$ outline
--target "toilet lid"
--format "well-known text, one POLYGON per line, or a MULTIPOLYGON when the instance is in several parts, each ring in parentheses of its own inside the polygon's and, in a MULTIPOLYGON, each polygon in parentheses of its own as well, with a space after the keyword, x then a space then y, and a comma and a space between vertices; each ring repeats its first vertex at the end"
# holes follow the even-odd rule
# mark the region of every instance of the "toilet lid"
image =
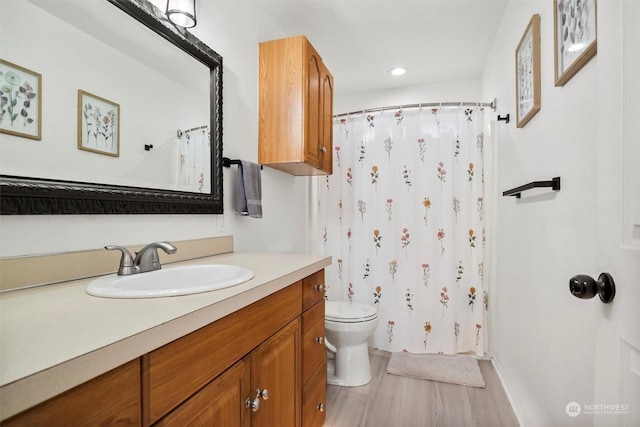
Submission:
POLYGON ((377 317, 377 311, 376 307, 361 303, 338 301, 327 301, 325 304, 325 319, 332 321, 345 323, 362 322, 374 319, 377 317))

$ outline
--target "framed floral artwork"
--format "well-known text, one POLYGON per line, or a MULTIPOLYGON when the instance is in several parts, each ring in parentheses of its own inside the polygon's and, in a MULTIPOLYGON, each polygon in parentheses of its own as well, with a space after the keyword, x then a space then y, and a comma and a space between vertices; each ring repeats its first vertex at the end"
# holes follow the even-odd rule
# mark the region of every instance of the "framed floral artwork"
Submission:
POLYGON ((4 60, 0 58, 0 132, 41 141, 42 84, 42 78, 40 74, 4 60))
POLYGON ((532 17, 516 49, 515 55, 516 69, 516 109, 517 127, 520 128, 526 125, 531 119, 541 108, 540 57, 540 15, 535 13, 532 17))
POLYGON ((119 157, 119 140, 120 108, 118 104, 101 97, 94 95, 82 90, 78 90, 78 149, 115 157, 119 157))
POLYGON ((555 86, 564 86, 597 52, 597 7, 596 0, 554 0, 555 69, 555 86))

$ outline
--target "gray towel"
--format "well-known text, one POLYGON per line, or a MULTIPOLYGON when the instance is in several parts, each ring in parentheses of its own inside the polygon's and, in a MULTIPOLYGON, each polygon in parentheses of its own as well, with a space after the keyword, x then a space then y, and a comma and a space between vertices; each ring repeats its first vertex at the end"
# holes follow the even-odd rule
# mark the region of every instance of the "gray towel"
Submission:
POLYGON ((242 215, 247 215, 254 218, 262 218, 261 193, 261 173, 260 166, 255 163, 241 160, 237 168, 237 173, 235 181, 235 189, 234 202, 235 212, 242 215))

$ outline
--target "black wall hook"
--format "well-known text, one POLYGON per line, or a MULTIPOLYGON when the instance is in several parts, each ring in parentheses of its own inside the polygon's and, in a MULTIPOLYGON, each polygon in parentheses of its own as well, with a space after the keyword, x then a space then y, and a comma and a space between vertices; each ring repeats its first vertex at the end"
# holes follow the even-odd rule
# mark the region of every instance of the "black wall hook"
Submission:
POLYGON ((145 144, 144 147, 145 151, 151 151, 149 150, 153 149, 153 145, 151 144, 145 144))
POLYGON ((510 114, 506 114, 506 116, 502 116, 498 115, 497 120, 500 121, 504 121, 508 124, 510 121, 510 114))

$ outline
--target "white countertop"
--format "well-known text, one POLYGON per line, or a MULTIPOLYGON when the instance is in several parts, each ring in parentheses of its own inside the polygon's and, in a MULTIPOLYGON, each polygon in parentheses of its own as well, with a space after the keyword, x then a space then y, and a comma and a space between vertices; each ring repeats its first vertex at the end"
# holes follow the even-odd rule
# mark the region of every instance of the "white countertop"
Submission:
POLYGON ((114 299, 94 297, 85 293, 85 287, 93 279, 87 279, 0 294, 0 420, 6 418, 136 358, 279 290, 329 265, 332 258, 318 255, 300 254, 229 253, 163 266, 168 269, 174 266, 212 264, 228 264, 246 267, 255 271, 255 277, 249 281, 233 287, 216 291, 184 296, 143 299, 114 299))

